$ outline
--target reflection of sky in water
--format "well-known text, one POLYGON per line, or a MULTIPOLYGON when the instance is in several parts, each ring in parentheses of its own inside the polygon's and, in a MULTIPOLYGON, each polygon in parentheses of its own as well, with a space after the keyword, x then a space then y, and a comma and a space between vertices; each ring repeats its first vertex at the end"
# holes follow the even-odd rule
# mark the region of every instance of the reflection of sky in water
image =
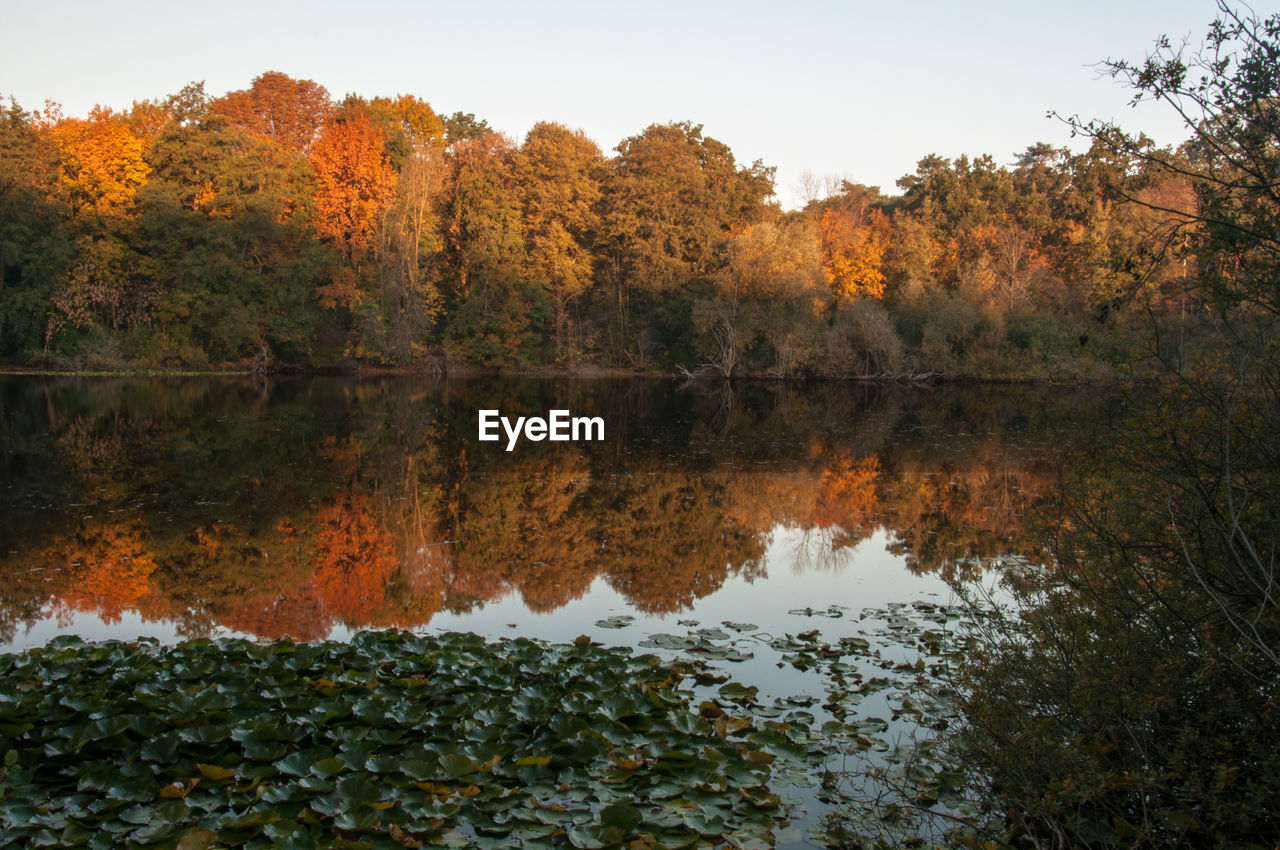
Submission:
MULTIPOLYGON (((780 525, 772 529, 764 560, 765 574, 751 580, 732 574, 716 592, 695 601, 693 608, 664 615, 648 615, 635 611, 604 577, 597 577, 583 597, 549 613, 530 612, 516 591, 462 614, 439 611, 420 632, 472 631, 490 638, 519 635, 557 642, 570 641, 583 633, 602 643, 634 645, 657 631, 683 635, 693 628, 678 621, 698 620, 698 628, 718 626, 725 621, 756 624, 756 634, 776 635, 818 628, 827 640, 858 632, 858 616, 861 609, 923 598, 947 602, 951 591, 936 575, 914 576, 905 568, 905 559, 887 551, 888 533, 882 528, 860 544, 831 553, 828 532, 780 525), (795 615, 788 611, 809 608, 823 612, 834 604, 847 609, 843 618, 795 615), (597 627, 596 621, 618 614, 636 617, 630 625, 615 629, 597 627)), ((168 644, 182 639, 173 623, 145 621, 137 612, 125 611, 117 622, 109 624, 94 614, 74 612, 37 621, 28 629, 20 629, 9 649, 40 645, 60 634, 76 634, 86 640, 130 640, 149 636, 168 644)), ((345 639, 355 630, 339 626, 329 634, 330 639, 345 639)), ((234 631, 220 629, 215 636, 236 635, 234 631)))
POLYGON ((696 619, 702 628, 726 621, 755 623, 764 632, 792 631, 835 624, 836 620, 788 615, 788 610, 800 608, 826 609, 830 605, 844 605, 855 620, 861 608, 920 598, 930 593, 948 595, 947 585, 935 576, 917 577, 906 571, 904 559, 886 551, 887 534, 882 530, 831 560, 818 531, 779 526, 773 529, 765 557, 765 576, 750 581, 740 576, 729 576, 717 592, 697 600, 692 609, 660 616, 649 616, 633 611, 604 578, 596 578, 588 595, 546 615, 528 612, 515 594, 466 614, 437 613, 428 627, 433 630, 466 630, 488 635, 519 634, 555 641, 570 640, 583 633, 610 643, 632 643, 656 631, 684 633, 678 621, 696 619), (593 625, 598 619, 620 614, 636 616, 635 623, 620 629, 602 629, 593 625), (831 566, 822 565, 824 554, 831 566))
POLYGON ((42 645, 54 637, 65 634, 74 634, 87 641, 118 640, 132 640, 142 637, 153 637, 164 643, 174 643, 182 639, 170 622, 148 622, 135 612, 124 612, 118 622, 108 624, 94 614, 74 612, 59 621, 56 617, 38 620, 27 630, 20 628, 13 641, 5 649, 20 650, 28 647, 42 645))

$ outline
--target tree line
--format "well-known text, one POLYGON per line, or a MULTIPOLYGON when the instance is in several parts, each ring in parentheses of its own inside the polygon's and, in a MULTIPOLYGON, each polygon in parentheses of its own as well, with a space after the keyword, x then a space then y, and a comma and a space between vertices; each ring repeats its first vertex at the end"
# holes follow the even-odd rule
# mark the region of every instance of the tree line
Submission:
MULTIPOLYGON (((1110 374, 1128 360, 1128 322, 1153 310, 1174 322, 1196 308, 1177 283, 1197 270, 1175 247, 1195 198, 1191 174, 1150 167, 1148 139, 1139 150, 1120 150, 1100 138, 1083 154, 1036 143, 1005 167, 990 157, 925 157, 899 181, 900 196, 841 180, 812 191, 804 209, 784 212, 776 199, 773 168, 739 163, 729 148, 690 122, 651 125, 606 154, 583 133, 552 122, 537 123, 519 144, 469 114, 441 115, 416 96, 334 98, 318 83, 267 71, 246 88, 213 99, 200 83, 120 111, 97 107, 85 118, 65 117, 55 103, 31 112, 12 101, 0 121, 0 362, 55 368, 220 368, 406 366, 439 370, 474 365, 505 370, 618 368, 741 375, 861 377, 931 373, 991 377, 1110 374)), ((1162 152, 1166 158, 1195 157, 1190 150, 1162 152)))

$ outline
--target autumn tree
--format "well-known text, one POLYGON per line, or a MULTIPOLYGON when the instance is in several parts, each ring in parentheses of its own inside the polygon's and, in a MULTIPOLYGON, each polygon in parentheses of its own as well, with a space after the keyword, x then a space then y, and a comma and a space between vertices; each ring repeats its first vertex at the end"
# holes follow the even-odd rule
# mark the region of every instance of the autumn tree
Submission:
POLYGON ((167 124, 155 139, 148 154, 154 180, 139 194, 141 242, 152 261, 150 277, 161 296, 158 328, 137 336, 137 355, 154 366, 180 364, 188 366, 241 360, 265 349, 291 358, 306 350, 314 325, 309 300, 314 278, 321 272, 324 253, 311 230, 310 183, 306 163, 271 141, 234 128, 221 115, 195 125, 167 124))
POLYGON ((974 289, 973 272, 984 259, 985 237, 980 229, 993 226, 1004 218, 1012 208, 1014 195, 1013 180, 1008 170, 997 165, 987 154, 973 159, 963 155, 952 160, 930 155, 919 160, 915 173, 900 178, 897 182, 904 194, 897 208, 921 218, 929 227, 931 237, 939 248, 934 253, 933 280, 950 292, 974 289))
POLYGON ((185 86, 178 92, 159 99, 135 100, 124 119, 135 136, 149 143, 167 124, 188 125, 201 120, 206 116, 211 101, 204 89, 204 81, 196 81, 185 86))
POLYGON ((389 161, 397 171, 402 170, 413 155, 435 148, 444 148, 446 128, 444 121, 432 108, 430 104, 412 95, 401 94, 394 97, 377 97, 367 100, 350 95, 343 103, 343 110, 359 109, 384 133, 389 161))
POLYGON ((514 183, 520 193, 522 230, 527 249, 525 275, 531 280, 543 282, 554 312, 556 353, 558 358, 565 356, 564 341, 570 305, 586 291, 592 279, 593 265, 591 249, 598 221, 595 207, 600 197, 599 183, 603 162, 600 149, 580 131, 572 131, 555 123, 538 123, 530 130, 512 165, 514 183))
POLYGON ((322 302, 327 306, 342 304, 353 308, 361 298, 359 286, 360 273, 378 217, 392 200, 396 176, 387 159, 384 135, 362 114, 353 114, 326 123, 309 154, 316 185, 314 195, 316 231, 339 252, 345 261, 344 266, 335 272, 334 279, 320 290, 322 302))
POLYGON ((621 142, 606 185, 604 227, 613 262, 620 309, 625 298, 623 287, 660 292, 679 286, 695 274, 710 270, 715 260, 715 248, 724 237, 707 202, 707 183, 698 154, 702 130, 689 125, 652 125, 641 134, 621 142))
POLYGON ((725 267, 713 276, 714 296, 694 304, 694 323, 702 335, 705 354, 719 373, 728 377, 740 361, 752 369, 762 369, 774 377, 785 377, 812 365, 830 296, 824 284, 817 230, 803 217, 781 218, 762 221, 733 234, 727 242, 725 267))
POLYGON ((1032 231, 1015 220, 1006 220, 993 230, 989 246, 992 268, 991 285, 985 294, 1003 310, 1032 309, 1051 300, 1060 305, 1066 300, 1058 294, 1056 283, 1040 238, 1032 231))
POLYGON ((457 294, 467 294, 480 279, 516 276, 525 259, 519 216, 519 204, 511 168, 516 149, 511 139, 492 132, 455 145, 450 158, 450 198, 447 229, 455 274, 457 294))
POLYGON ((132 133, 121 117, 104 108, 96 106, 87 120, 64 118, 55 106, 40 119, 44 158, 43 177, 48 196, 67 213, 70 230, 76 237, 76 261, 70 265, 50 299, 52 306, 45 333, 45 351, 64 327, 87 329, 99 323, 117 329, 148 321, 154 305, 154 294, 139 282, 141 260, 131 243, 137 191, 147 182, 151 170, 143 158, 144 144, 132 133))
POLYGON ((334 113, 332 122, 365 121, 383 136, 386 160, 395 181, 389 196, 378 211, 369 242, 372 252, 370 266, 372 298, 362 298, 355 308, 351 354, 387 362, 408 363, 424 356, 430 331, 441 306, 439 256, 442 249, 441 210, 444 200, 447 167, 444 159, 445 125, 428 103, 410 94, 371 99, 349 94, 334 113))
POLYGON ((898 211, 891 217, 891 232, 883 254, 881 267, 885 276, 886 298, 897 306, 916 299, 926 290, 935 284, 933 270, 940 248, 932 228, 928 222, 928 212, 922 215, 898 211))
POLYGON ((73 218, 94 217, 93 226, 103 219, 119 218, 130 212, 137 190, 146 182, 150 169, 143 157, 143 145, 121 118, 105 108, 95 107, 87 120, 60 118, 44 125, 43 136, 49 142, 50 196, 67 209, 73 218))
POLYGON ((808 203, 803 213, 805 218, 815 223, 821 246, 823 268, 832 292, 843 299, 866 296, 879 298, 884 296, 885 276, 883 261, 889 234, 890 222, 885 212, 889 203, 878 188, 843 180, 822 198, 808 203))
POLYGON ((393 199, 384 209, 377 223, 376 261, 377 299, 358 315, 358 332, 361 351, 374 352, 390 362, 406 363, 422 358, 429 334, 442 307, 441 260, 444 247, 443 218, 448 172, 443 150, 433 143, 412 152, 399 170, 393 199))
POLYGON ((840 179, 809 180, 806 209, 788 218, 772 202, 772 169, 738 163, 730 149, 690 122, 654 125, 621 142, 609 160, 581 133, 539 122, 517 148, 468 112, 441 116, 421 97, 347 97, 335 107, 319 84, 270 71, 214 102, 197 82, 168 97, 138 101, 122 116, 99 110, 84 121, 11 109, 5 124, 0 233, 0 351, 11 357, 95 355, 102 364, 241 362, 248 350, 290 352, 303 363, 350 356, 387 363, 436 362, 443 353, 498 367, 576 362, 580 356, 640 367, 709 365, 723 373, 882 373, 890 363, 949 373, 1012 376, 1030 362, 1040 371, 1063 358, 1087 370, 1086 357, 1121 358, 1129 320, 1148 307, 1163 315, 1204 313, 1211 308, 1204 292, 1187 286, 1201 270, 1187 209, 1198 203, 1196 174, 1214 155, 1199 148, 1163 152, 1138 137, 1132 150, 1101 143, 1080 155, 1045 144, 1031 145, 1006 168, 989 157, 925 157, 900 182, 900 198, 840 179), (799 297, 793 284, 812 236, 827 292, 799 297), (177 169, 159 192, 144 192, 161 160, 177 169), (264 169, 260 182, 229 161, 237 151, 264 169), (777 271, 773 282, 747 267, 752 261, 777 271), (313 299, 299 303, 297 281, 307 279, 313 299), (857 348, 874 341, 875 357, 857 348))
POLYGON ((281 72, 268 71, 255 78, 248 89, 229 92, 209 105, 210 110, 229 119, 235 127, 273 140, 288 150, 306 152, 317 139, 333 108, 328 90, 314 81, 294 79, 281 72))
POLYGON ((864 216, 837 209, 827 209, 819 223, 819 229, 825 276, 834 293, 840 298, 853 299, 861 297, 880 298, 884 295, 886 278, 882 267, 884 255, 890 232, 889 219, 878 210, 872 210, 864 216))

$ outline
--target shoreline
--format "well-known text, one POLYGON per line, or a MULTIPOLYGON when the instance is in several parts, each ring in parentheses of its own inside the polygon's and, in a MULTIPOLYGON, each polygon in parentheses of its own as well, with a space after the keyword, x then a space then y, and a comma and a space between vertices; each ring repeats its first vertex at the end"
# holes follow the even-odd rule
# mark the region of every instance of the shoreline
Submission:
POLYGON ((323 376, 357 378, 418 377, 438 380, 487 378, 550 380, 665 379, 704 384, 742 383, 791 385, 812 384, 876 384, 889 386, 988 385, 1029 386, 1043 385, 1098 386, 1128 386, 1146 384, 1154 381, 1131 377, 1032 376, 1018 377, 999 377, 968 375, 946 375, 930 372, 913 375, 855 376, 811 375, 781 377, 757 374, 736 375, 729 377, 706 374, 682 374, 677 371, 639 370, 616 367, 594 367, 567 369, 547 367, 523 372, 465 365, 441 371, 410 367, 347 367, 279 369, 259 373, 252 369, 226 369, 192 370, 177 369, 61 370, 14 366, 0 367, 0 376, 92 378, 196 378, 323 376))

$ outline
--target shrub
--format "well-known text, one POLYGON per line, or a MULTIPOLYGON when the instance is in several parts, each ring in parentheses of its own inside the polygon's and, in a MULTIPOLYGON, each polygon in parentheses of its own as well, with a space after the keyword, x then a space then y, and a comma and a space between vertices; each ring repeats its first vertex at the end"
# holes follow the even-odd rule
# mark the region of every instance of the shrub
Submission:
POLYGON ((900 372, 903 362, 903 347, 887 311, 879 302, 869 298, 860 298, 840 305, 826 334, 824 372, 843 377, 870 377, 900 372))

